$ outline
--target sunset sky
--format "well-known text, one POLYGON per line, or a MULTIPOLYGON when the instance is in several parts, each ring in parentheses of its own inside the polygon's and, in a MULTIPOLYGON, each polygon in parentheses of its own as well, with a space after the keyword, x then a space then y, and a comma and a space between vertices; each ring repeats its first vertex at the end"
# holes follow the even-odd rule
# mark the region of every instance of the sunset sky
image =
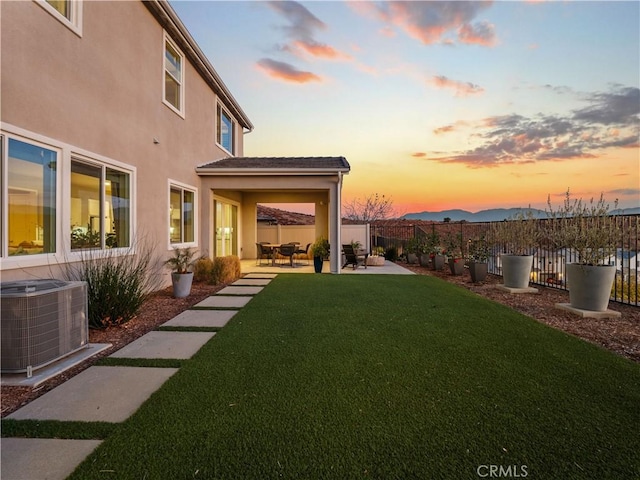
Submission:
POLYGON ((545 207, 548 193, 557 204, 569 187, 575 197, 592 198, 603 192, 610 204, 617 198, 621 208, 640 207, 640 2, 542 1, 502 2, 255 2, 171 1, 173 7, 256 127, 245 138, 245 156, 345 156, 352 169, 344 182, 343 201, 378 193, 391 198, 398 214, 459 208, 474 211, 498 207, 545 207))

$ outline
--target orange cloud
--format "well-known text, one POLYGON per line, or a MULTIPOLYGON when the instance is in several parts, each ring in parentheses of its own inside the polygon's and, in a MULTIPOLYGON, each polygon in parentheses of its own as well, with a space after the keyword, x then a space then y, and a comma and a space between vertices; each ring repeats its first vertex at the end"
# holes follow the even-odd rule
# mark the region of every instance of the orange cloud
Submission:
POLYGON ((455 129, 454 125, 446 125, 448 126, 439 127, 433 130, 433 133, 437 135, 446 134, 444 133, 449 133, 455 130, 455 129))
POLYGON ((496 44, 495 30, 493 25, 485 21, 479 22, 474 25, 469 24, 465 24, 458 30, 458 36, 461 42, 467 44, 475 44, 488 47, 493 46, 496 44))
POLYGON ((477 85, 467 82, 463 82, 452 80, 445 76, 433 76, 429 81, 430 83, 438 88, 454 89, 456 96, 466 96, 480 94, 484 93, 484 89, 477 85))
POLYGON ((257 62, 257 66, 265 73, 273 78, 289 82, 302 84, 314 81, 322 82, 322 78, 311 72, 299 70, 287 63, 281 62, 266 58, 263 58, 257 62))
POLYGON ((319 57, 329 59, 352 59, 350 55, 338 51, 329 45, 299 40, 292 43, 295 47, 315 57, 319 57))
POLYGON ((416 152, 411 155, 411 156, 415 158, 423 158, 427 156, 428 155, 424 152, 416 152))

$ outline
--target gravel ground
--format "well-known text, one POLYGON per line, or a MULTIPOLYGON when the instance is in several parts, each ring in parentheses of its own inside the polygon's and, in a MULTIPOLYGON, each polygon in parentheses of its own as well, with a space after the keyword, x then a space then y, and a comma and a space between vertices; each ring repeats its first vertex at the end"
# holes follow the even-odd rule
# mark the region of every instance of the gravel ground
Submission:
MULTIPOLYGON (((568 292, 552 288, 539 287, 539 294, 509 294, 494 287, 502 282, 500 277, 489 275, 484 283, 478 284, 472 283, 468 275, 454 276, 445 271, 437 272, 415 265, 401 264, 418 274, 435 276, 458 285, 482 296, 506 305, 541 322, 591 342, 640 364, 640 308, 611 302, 609 308, 623 313, 621 318, 600 320, 585 318, 554 308, 555 303, 568 303, 568 292)), ((187 298, 177 299, 172 297, 170 288, 158 292, 150 296, 143 306, 139 315, 124 325, 103 330, 90 330, 90 343, 112 343, 111 348, 35 388, 2 386, 0 394, 1 416, 2 418, 94 364, 99 358, 107 356, 174 317, 183 311, 224 287, 225 285, 214 286, 194 283, 191 294, 187 298)))

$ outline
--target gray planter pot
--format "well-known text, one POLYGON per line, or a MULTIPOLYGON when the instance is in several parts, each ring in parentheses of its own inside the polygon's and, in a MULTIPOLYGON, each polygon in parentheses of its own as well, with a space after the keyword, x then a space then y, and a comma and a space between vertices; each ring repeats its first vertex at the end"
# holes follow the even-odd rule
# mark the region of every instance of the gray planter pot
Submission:
POLYGON ((174 298, 182 298, 187 297, 190 293, 191 288, 193 279, 193 272, 189 272, 181 274, 177 273, 172 273, 172 277, 173 293, 174 298))
POLYGON ((407 256, 407 263, 410 264, 417 264, 418 262, 418 258, 416 254, 414 253, 408 253, 407 256))
POLYGON ((458 258, 454 259, 452 258, 448 260, 449 267, 452 275, 462 275, 464 271, 464 261, 462 258, 458 258))
POLYGON ((533 255, 502 255, 502 270, 504 286, 510 288, 526 288, 529 286, 531 270, 533 263, 533 255))
POLYGON ((469 270, 471 277, 472 282, 476 283, 484 281, 488 273, 488 264, 485 262, 469 262, 469 270))
POLYGON ((419 260, 420 266, 424 267, 428 267, 430 263, 430 256, 427 254, 422 254, 421 256, 420 254, 419 260))
POLYGON ((441 270, 443 269, 446 262, 447 257, 443 255, 435 255, 432 260, 433 260, 433 269, 436 270, 441 270))
POLYGON ((592 311, 606 311, 608 307, 612 287, 615 277, 615 266, 598 265, 598 266, 575 264, 566 264, 567 281, 570 298, 570 305, 575 308, 592 311))

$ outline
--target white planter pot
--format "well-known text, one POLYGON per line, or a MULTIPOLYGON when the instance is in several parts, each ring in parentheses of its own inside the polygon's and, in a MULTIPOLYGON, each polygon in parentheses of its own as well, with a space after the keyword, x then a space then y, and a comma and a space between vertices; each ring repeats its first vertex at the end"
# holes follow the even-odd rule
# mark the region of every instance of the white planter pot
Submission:
POLYGON ((574 308, 592 311, 606 311, 608 307, 612 287, 615 277, 615 266, 603 265, 596 266, 576 264, 566 264, 567 281, 570 297, 570 305, 574 308))
POLYGON ((367 259, 367 266, 383 266, 386 259, 382 256, 369 256, 367 259))
POLYGON ((505 287, 514 288, 526 288, 529 286, 531 270, 533 263, 533 255, 501 255, 502 266, 503 282, 505 287))
POLYGON ((176 298, 182 298, 187 297, 190 293, 191 288, 193 279, 193 272, 183 273, 184 274, 172 273, 173 296, 176 298))

